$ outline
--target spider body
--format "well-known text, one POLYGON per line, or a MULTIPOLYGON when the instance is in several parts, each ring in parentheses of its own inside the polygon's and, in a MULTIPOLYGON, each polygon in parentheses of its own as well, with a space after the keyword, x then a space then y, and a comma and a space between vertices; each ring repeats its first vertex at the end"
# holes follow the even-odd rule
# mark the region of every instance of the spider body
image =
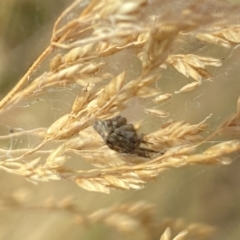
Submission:
POLYGON ((108 135, 106 139, 106 143, 109 147, 110 148, 119 152, 128 153, 134 153, 135 149, 138 148, 141 142, 141 138, 139 138, 133 126, 134 125, 128 124, 126 125, 125 125, 115 129, 114 131, 109 134, 108 135))
POLYGON ((149 157, 148 154, 150 152, 155 152, 152 150, 139 147, 141 143, 144 143, 143 137, 142 133, 139 137, 133 125, 131 124, 127 124, 127 119, 121 116, 116 116, 116 117, 106 120, 97 120, 94 124, 94 128, 101 136, 110 149, 112 149, 118 152, 123 153, 136 154, 143 157, 149 157))

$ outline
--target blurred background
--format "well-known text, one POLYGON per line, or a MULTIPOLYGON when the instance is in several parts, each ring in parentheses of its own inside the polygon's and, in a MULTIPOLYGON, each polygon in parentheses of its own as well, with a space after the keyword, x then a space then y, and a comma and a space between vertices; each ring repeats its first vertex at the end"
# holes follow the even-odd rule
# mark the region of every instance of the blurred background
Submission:
MULTIPOLYGON (((188 223, 201 222, 216 227, 216 233, 211 239, 218 239, 238 240, 240 235, 240 168, 239 155, 234 155, 235 160, 231 165, 223 166, 192 166, 176 169, 172 169, 160 175, 156 182, 148 183, 144 189, 140 190, 119 191, 114 190, 108 195, 85 191, 72 183, 65 180, 45 182, 34 185, 23 178, 0 170, 0 199, 4 202, 9 202, 9 208, 1 208, 0 221, 0 240, 16 240, 23 239, 27 240, 94 239, 122 239, 123 235, 117 234, 115 230, 103 224, 98 224, 84 228, 76 223, 74 214, 65 211, 36 207, 54 199, 58 202, 67 197, 72 198, 73 203, 83 212, 88 213, 117 204, 140 201, 146 201, 156 206, 156 217, 159 221, 169 218, 182 219, 188 223), (13 201, 12 196, 24 200, 26 208, 20 207, 13 201), (36 206, 30 209, 27 206, 36 206)), ((0 93, 1 99, 14 86, 49 43, 54 22, 59 15, 72 1, 66 0, 10 0, 6 1, 0 0, 0 93)), ((215 116, 210 119, 212 127, 216 126, 235 110, 236 102, 240 92, 239 78, 240 74, 240 48, 230 49, 225 49, 215 46, 206 46, 201 43, 194 42, 185 45, 183 51, 223 59, 223 66, 219 68, 209 68, 214 78, 214 82, 208 82, 193 92, 174 97, 170 102, 163 105, 166 110, 172 113, 172 117, 176 120, 184 120, 191 123, 198 123, 211 113, 215 116)), ((164 71, 165 75, 160 87, 164 86, 164 91, 178 90, 183 85, 187 83, 185 77, 179 74, 176 70, 170 68, 164 71)), ((132 102, 130 107, 135 110, 135 114, 127 109, 124 114, 132 121, 136 121, 144 116, 143 110, 144 102, 132 102)), ((0 124, 4 125, 9 119, 18 126, 22 127, 27 126, 31 129, 31 124, 25 119, 17 119, 18 115, 11 114, 7 117, 0 115, 0 124)), ((117 55, 113 56, 115 65, 128 64, 121 59, 127 57, 129 62, 132 62, 131 56, 117 55)), ((160 124, 152 118, 147 117, 143 120, 151 123, 156 126, 160 124)), ((33 114, 31 121, 48 121, 33 114)), ((123 239, 138 239, 131 234, 123 239)), ((152 130, 147 125, 143 131, 152 130)), ((54 112, 53 106, 49 106, 50 112, 54 112)), ((230 1, 234 3, 240 3, 239 1, 230 1)))
POLYGON ((1 56, 0 63, 0 70, 1 82, 0 80, 1 96, 7 93, 16 83, 27 70, 40 53, 43 51, 50 41, 52 27, 59 14, 72 2, 67 0, 58 0, 57 3, 53 0, 45 0, 41 1, 35 0, 11 0, 7 1, 1 0, 0 3, 0 52, 1 56))

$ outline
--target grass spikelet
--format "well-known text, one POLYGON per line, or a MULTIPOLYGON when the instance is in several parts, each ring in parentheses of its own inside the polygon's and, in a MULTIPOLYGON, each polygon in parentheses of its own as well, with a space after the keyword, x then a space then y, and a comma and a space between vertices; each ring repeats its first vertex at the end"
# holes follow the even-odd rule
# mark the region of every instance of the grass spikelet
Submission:
POLYGON ((97 103, 99 107, 102 107, 104 104, 121 90, 124 83, 125 73, 125 72, 120 73, 117 77, 112 79, 109 84, 105 87, 102 93, 101 93, 97 103))
POLYGON ((197 88, 201 83, 199 82, 192 82, 188 84, 183 87, 178 91, 175 91, 175 94, 183 93, 184 92, 188 92, 193 90, 197 88))
POLYGON ((160 240, 170 240, 171 235, 171 231, 170 228, 167 228, 164 232, 160 238, 160 240))
POLYGON ((145 109, 145 111, 146 113, 157 117, 164 118, 169 116, 169 113, 166 112, 162 110, 158 109, 145 109))
POLYGON ((229 26, 216 26, 215 28, 211 29, 213 31, 210 33, 200 33, 196 36, 199 40, 204 41, 208 43, 215 44, 224 47, 229 48, 233 46, 235 44, 240 42, 240 26, 238 25, 231 25, 229 26))
POLYGON ((172 94, 168 93, 164 94, 158 96, 153 99, 154 102, 156 103, 160 103, 166 101, 170 98, 171 98, 172 94))
POLYGON ((190 75, 194 80, 200 82, 204 79, 212 79, 211 75, 208 72, 205 68, 205 66, 209 65, 218 67, 222 65, 219 59, 216 59, 207 57, 203 57, 196 55, 190 54, 186 54, 188 55, 173 55, 169 57, 166 61, 167 63, 171 65, 181 73, 187 77, 187 79, 190 75))

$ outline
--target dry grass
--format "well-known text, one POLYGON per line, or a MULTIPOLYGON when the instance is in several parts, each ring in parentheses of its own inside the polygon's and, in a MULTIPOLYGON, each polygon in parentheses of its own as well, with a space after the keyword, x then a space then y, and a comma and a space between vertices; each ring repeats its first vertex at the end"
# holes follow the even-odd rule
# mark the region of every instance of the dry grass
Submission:
MULTIPOLYGON (((219 125, 209 127, 209 120, 217 116, 211 114, 193 125, 184 121, 173 120, 172 113, 160 108, 165 103, 178 95, 195 91, 207 81, 214 81, 214 76, 211 74, 213 67, 221 67, 222 59, 189 53, 185 54, 179 51, 192 39, 227 48, 231 48, 240 43, 239 6, 233 6, 217 1, 191 1, 180 6, 177 12, 164 1, 129 0, 121 1, 112 0, 92 1, 85 7, 85 2, 77 0, 62 13, 55 23, 50 44, 15 87, 5 97, 0 103, 1 117, 17 110, 18 106, 34 99, 47 99, 46 94, 56 89, 64 93, 72 91, 74 99, 65 99, 66 112, 50 123, 46 129, 44 125, 37 127, 28 126, 29 130, 15 131, 0 137, 3 142, 13 139, 23 139, 20 147, 9 149, 3 146, 1 150, 0 168, 8 173, 22 176, 34 183, 43 181, 68 180, 89 191, 108 193, 113 189, 140 189, 163 172, 170 169, 199 164, 210 165, 226 165, 232 162, 232 154, 240 151, 240 142, 238 138, 240 126, 240 99, 236 104, 237 110, 219 125), (148 147, 164 154, 153 154, 149 160, 132 154, 123 154, 109 149, 92 126, 95 120, 111 118, 131 108, 130 102, 137 99, 149 102, 143 107, 146 115, 152 116, 153 122, 158 124, 157 128, 144 135, 148 147), (165 68, 175 68, 178 72, 191 80, 179 89, 169 92, 162 91, 165 68), (122 54, 127 59, 129 54, 138 64, 137 74, 132 74, 130 64, 128 68, 114 67, 113 57, 117 54, 122 54), (81 163, 70 165, 76 157, 80 161, 86 161, 93 167, 84 170, 81 163), (27 136, 35 140, 31 144, 25 140, 27 136), (208 66, 212 66, 209 71, 208 66)), ((199 239, 205 239, 200 233, 211 232, 211 228, 199 224, 192 228, 186 226, 179 229, 172 235, 167 225, 161 233, 158 227, 160 223, 156 220, 151 206, 144 202, 127 205, 116 205, 88 215, 79 213, 71 203, 61 202, 48 205, 26 206, 26 208, 51 208, 55 210, 65 210, 76 216, 77 224, 90 225, 100 221, 115 228, 122 233, 136 232, 140 227, 144 233, 145 239, 156 239, 157 233, 161 240, 176 239, 188 239, 199 232, 199 239)), ((144 120, 140 123, 144 116, 134 122, 136 129, 152 124, 144 120)), ((16 199, 18 208, 25 208, 16 199)), ((9 204, 3 202, 2 206, 6 208, 9 204)), ((61 100, 61 93, 57 97, 61 100)))

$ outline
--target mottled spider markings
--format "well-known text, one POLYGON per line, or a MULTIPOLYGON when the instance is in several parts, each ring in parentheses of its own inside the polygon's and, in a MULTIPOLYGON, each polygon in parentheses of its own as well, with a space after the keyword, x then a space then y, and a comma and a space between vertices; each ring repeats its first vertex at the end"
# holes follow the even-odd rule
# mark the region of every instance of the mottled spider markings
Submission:
POLYGON ((145 142, 143 139, 143 135, 138 136, 136 131, 133 125, 131 124, 127 124, 127 119, 121 116, 117 116, 113 118, 105 120, 98 120, 94 123, 93 127, 101 136, 110 149, 112 149, 118 152, 123 153, 136 154, 143 157, 149 157, 149 153, 152 152, 156 152, 153 150, 140 147, 140 144, 145 142))

